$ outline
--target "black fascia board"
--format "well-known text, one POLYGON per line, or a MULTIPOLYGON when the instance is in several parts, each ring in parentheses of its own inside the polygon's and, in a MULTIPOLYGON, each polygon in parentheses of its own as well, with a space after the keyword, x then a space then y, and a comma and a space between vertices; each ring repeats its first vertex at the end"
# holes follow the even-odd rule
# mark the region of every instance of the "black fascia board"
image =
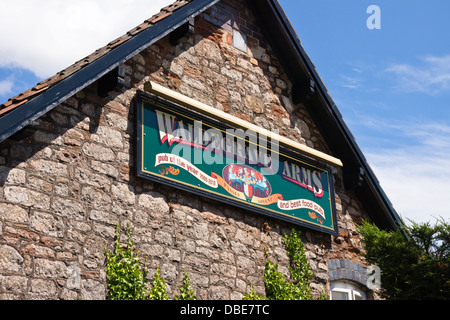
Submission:
POLYGON ((132 57, 175 30, 194 17, 219 1, 220 0, 194 0, 154 25, 136 35, 88 65, 22 105, 5 114, 0 119, 0 143, 38 118, 51 110, 78 92, 94 82, 132 57))
POLYGON ((369 186, 376 196, 379 204, 385 212, 390 225, 394 230, 399 228, 404 225, 388 198, 381 187, 374 173, 345 122, 335 103, 331 98, 323 82, 319 76, 311 60, 303 48, 297 35, 280 4, 277 0, 266 0, 281 25, 281 31, 286 33, 289 40, 289 47, 293 48, 306 66, 308 74, 314 80, 321 98, 328 114, 330 114, 340 132, 340 134, 345 140, 345 145, 350 148, 354 161, 365 170, 365 179, 369 186))

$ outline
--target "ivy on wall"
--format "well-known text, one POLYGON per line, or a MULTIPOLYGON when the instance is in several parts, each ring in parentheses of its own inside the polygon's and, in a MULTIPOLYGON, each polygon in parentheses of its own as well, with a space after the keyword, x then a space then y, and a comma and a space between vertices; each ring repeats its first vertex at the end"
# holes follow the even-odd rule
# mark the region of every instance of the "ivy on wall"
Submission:
POLYGON ((121 244, 119 232, 120 227, 118 224, 116 231, 115 247, 113 252, 110 252, 106 247, 106 266, 105 264, 107 278, 108 296, 111 300, 145 300, 148 296, 146 289, 146 278, 148 271, 145 266, 141 266, 140 262, 139 253, 135 252, 134 243, 132 239, 132 232, 129 226, 126 230, 126 234, 128 237, 128 243, 124 246, 121 244))
MULTIPOLYGON (((139 254, 136 250, 132 238, 132 231, 130 225, 127 226, 126 233, 128 241, 125 245, 120 242, 120 226, 118 225, 116 229, 116 236, 114 252, 110 252, 106 247, 106 272, 107 278, 108 298, 112 300, 168 300, 165 281, 161 276, 159 267, 157 267, 156 273, 152 280, 149 286, 146 279, 148 271, 145 265, 141 265, 139 254)), ((196 296, 190 284, 187 272, 185 272, 184 277, 183 284, 180 288, 180 296, 176 296, 175 299, 180 300, 196 300, 196 296)))
MULTIPOLYGON (((310 281, 313 275, 306 257, 304 245, 300 238, 300 232, 292 228, 290 235, 284 234, 283 238, 290 261, 288 268, 291 280, 286 279, 284 275, 278 271, 279 266, 272 262, 266 249, 266 253, 267 261, 263 273, 263 277, 266 289, 266 297, 255 292, 252 284, 250 292, 243 297, 244 300, 261 300, 265 299, 270 300, 312 300, 310 281)), ((322 292, 318 300, 325 300, 329 298, 322 292)))
MULTIPOLYGON (((126 244, 122 244, 120 240, 120 226, 118 225, 116 231, 115 247, 113 253, 106 249, 106 269, 108 293, 108 298, 112 300, 168 300, 165 281, 161 276, 159 267, 157 267, 156 273, 149 285, 146 278, 148 272, 146 266, 141 264, 139 254, 136 250, 132 237, 131 227, 127 226, 126 233, 128 240, 126 244)), ((290 261, 288 268, 290 275, 290 279, 286 279, 284 275, 278 271, 279 266, 271 261, 267 249, 266 254, 267 260, 263 274, 266 291, 266 296, 256 293, 252 284, 250 292, 243 296, 243 300, 312 300, 310 281, 313 275, 306 257, 304 245, 300 238, 300 233, 293 228, 290 235, 284 234, 283 238, 290 261)), ((190 284, 188 273, 184 271, 184 277, 179 296, 175 296, 175 300, 196 300, 195 292, 190 284)), ((328 298, 323 292, 318 299, 323 300, 328 298)))

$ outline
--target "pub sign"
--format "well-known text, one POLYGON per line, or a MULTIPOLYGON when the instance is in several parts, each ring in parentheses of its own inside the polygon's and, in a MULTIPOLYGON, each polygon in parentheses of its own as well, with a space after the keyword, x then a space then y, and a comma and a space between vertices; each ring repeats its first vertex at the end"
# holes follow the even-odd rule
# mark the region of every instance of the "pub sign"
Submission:
POLYGON ((254 212, 330 234, 337 235, 337 229, 332 170, 330 166, 316 161, 278 145, 276 140, 248 130, 235 128, 210 117, 179 106, 139 91, 137 114, 138 121, 137 158, 138 176, 254 212))

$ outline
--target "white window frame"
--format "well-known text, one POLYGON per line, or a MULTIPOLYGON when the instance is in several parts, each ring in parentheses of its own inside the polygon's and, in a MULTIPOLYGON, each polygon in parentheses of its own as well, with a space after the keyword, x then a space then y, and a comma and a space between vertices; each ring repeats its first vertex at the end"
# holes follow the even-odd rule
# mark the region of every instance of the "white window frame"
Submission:
POLYGON ((333 292, 337 292, 346 294, 349 299, 347 300, 367 300, 367 296, 365 292, 359 288, 359 286, 347 281, 333 281, 331 284, 331 289, 330 300, 332 300, 333 292))
POLYGON ((350 298, 354 297, 352 295, 352 290, 350 289, 336 288, 331 291, 330 300, 333 300, 333 293, 337 292, 346 294, 348 298, 348 299, 345 300, 354 300, 350 298))

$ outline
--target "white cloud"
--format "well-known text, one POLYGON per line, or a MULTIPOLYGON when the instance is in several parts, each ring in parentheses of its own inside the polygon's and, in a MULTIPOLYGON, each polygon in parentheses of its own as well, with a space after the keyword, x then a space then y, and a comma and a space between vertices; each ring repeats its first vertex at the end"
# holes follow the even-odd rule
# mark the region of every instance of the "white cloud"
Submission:
POLYGON ((425 124, 417 123, 384 126, 380 123, 379 130, 389 130, 392 134, 415 140, 415 144, 406 144, 402 147, 395 149, 380 148, 366 152, 366 156, 382 187, 392 202, 394 207, 407 223, 409 219, 417 222, 424 222, 429 221, 434 223, 436 218, 442 217, 450 222, 450 190, 449 186, 450 172, 450 126, 434 123, 425 124))
POLYGON ((23 68, 31 71, 41 78, 50 76, 88 55, 130 30, 155 14, 163 7, 175 1, 172 0, 63 0, 2 0, 0 15, 0 67, 10 67, 23 68))
POLYGON ((0 81, 0 95, 6 95, 11 93, 12 91, 13 84, 14 84, 12 80, 7 79, 7 80, 0 81))
POLYGON ((395 75, 398 89, 409 92, 419 92, 434 95, 446 91, 450 91, 450 54, 441 57, 435 56, 429 56, 420 59, 422 63, 420 65, 400 64, 395 64, 386 69, 387 72, 395 75))
MULTIPOLYGON (((340 81, 339 83, 342 87, 352 89, 357 89, 362 87, 363 79, 360 77, 356 77, 345 75, 341 75, 340 77, 340 81)), ((358 72, 361 73, 361 71, 358 72)))

